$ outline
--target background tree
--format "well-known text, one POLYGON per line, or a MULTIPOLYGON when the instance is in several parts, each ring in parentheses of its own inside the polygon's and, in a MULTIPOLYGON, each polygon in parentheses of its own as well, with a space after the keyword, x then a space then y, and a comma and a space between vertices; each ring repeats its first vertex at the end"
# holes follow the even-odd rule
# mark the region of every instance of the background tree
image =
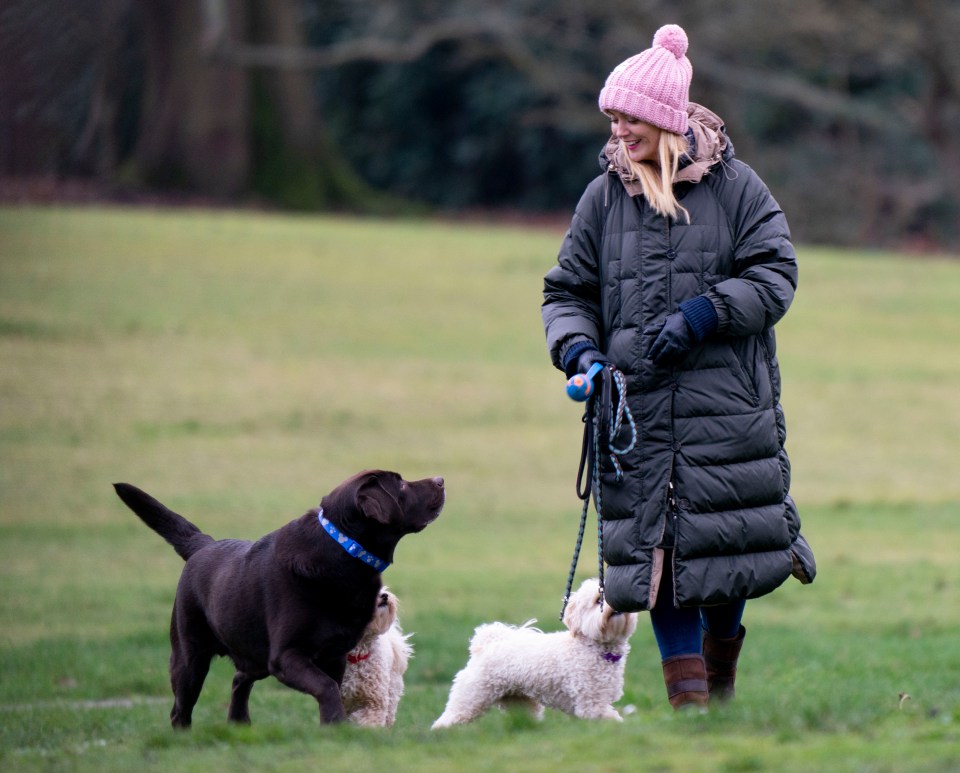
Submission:
POLYGON ((611 0, 590 5, 574 0, 312 0, 9 0, 0 11, 0 175, 89 176, 111 186, 157 186, 238 200, 255 193, 287 207, 381 210, 401 199, 443 209, 504 208, 569 212, 595 167, 607 129, 595 106, 599 86, 614 64, 648 46, 656 27, 673 20, 688 29, 695 75, 691 97, 723 115, 739 155, 759 171, 787 211, 798 239, 849 244, 960 243, 960 145, 951 134, 960 122, 960 56, 951 38, 960 28, 960 4, 947 0, 812 0, 805 2, 611 0))

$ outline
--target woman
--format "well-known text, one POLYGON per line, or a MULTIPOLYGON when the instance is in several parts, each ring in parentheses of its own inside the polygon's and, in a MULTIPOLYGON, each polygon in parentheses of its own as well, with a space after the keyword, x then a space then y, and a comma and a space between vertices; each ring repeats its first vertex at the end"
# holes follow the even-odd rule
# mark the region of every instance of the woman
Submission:
POLYGON ((620 611, 648 610, 661 656, 669 701, 675 708, 733 697, 736 666, 745 632, 741 622, 746 600, 771 592, 793 573, 805 583, 816 574, 812 554, 800 534, 799 514, 788 493, 790 478, 773 326, 784 316, 794 298, 798 266, 784 215, 760 178, 736 157, 718 116, 687 99, 692 73, 684 30, 671 24, 657 31, 651 48, 621 63, 608 77, 598 103, 611 122, 612 135, 601 156, 602 174, 586 188, 554 266, 545 277, 543 319, 552 361, 570 376, 600 361, 625 373, 628 404, 637 424, 637 445, 622 461, 622 478, 608 465, 601 471, 607 601, 620 611))

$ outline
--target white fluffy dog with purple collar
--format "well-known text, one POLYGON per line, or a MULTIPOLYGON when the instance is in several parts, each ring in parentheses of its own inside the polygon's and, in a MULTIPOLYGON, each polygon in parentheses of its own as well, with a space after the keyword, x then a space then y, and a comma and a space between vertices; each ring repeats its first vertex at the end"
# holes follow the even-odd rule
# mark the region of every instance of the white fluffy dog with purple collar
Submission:
POLYGON ((626 656, 629 652, 628 640, 637 627, 636 613, 620 614, 600 600, 599 581, 590 578, 570 598, 563 617, 567 631, 544 633, 532 627, 533 619, 519 628, 497 622, 478 626, 470 642, 468 663, 454 678, 445 710, 432 726, 436 729, 468 722, 478 717, 493 705, 503 706, 509 703, 525 705, 537 719, 542 718, 545 706, 582 718, 623 720, 612 704, 622 697, 626 656))
POLYGON ((404 635, 397 620, 398 604, 397 597, 384 586, 378 597, 374 615, 357 646, 348 654, 346 667, 341 685, 341 695, 348 720, 362 726, 388 727, 393 725, 398 705, 404 690, 404 677, 413 649, 409 641, 410 635, 404 635))

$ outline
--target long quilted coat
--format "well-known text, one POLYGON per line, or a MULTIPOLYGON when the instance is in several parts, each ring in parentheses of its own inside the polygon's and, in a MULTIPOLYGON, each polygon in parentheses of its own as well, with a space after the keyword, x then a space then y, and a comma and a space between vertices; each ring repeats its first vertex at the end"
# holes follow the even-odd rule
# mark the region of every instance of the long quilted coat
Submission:
POLYGON ((752 169, 735 158, 718 117, 693 103, 689 110, 694 159, 682 168, 674 191, 692 219, 669 220, 656 213, 618 164, 616 143, 611 140, 601 157, 603 172, 587 188, 578 205, 554 266, 545 277, 542 313, 551 360, 561 370, 564 353, 576 342, 589 339, 626 375, 628 399, 638 429, 638 445, 622 461, 624 476, 618 483, 605 454, 601 481, 607 600, 618 611, 648 610, 655 604, 664 557, 672 555, 677 605, 710 605, 769 593, 791 575, 791 546, 799 535, 799 515, 788 493, 790 481, 774 327, 791 306, 797 282, 797 264, 785 217, 769 191, 752 169), (681 302, 706 292, 719 313, 719 329, 672 367, 655 366, 647 354, 665 319, 681 302))

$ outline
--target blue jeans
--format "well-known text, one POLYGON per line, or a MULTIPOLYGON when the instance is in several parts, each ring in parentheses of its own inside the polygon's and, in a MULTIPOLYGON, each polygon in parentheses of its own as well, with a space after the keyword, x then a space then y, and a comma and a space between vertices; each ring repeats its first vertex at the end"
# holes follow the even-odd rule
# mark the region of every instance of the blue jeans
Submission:
POLYGON ((738 635, 745 606, 745 599, 717 606, 676 608, 675 604, 672 554, 668 551, 665 557, 663 571, 655 607, 650 610, 650 618, 662 660, 678 655, 702 654, 702 631, 706 630, 717 638, 734 638, 738 635))

